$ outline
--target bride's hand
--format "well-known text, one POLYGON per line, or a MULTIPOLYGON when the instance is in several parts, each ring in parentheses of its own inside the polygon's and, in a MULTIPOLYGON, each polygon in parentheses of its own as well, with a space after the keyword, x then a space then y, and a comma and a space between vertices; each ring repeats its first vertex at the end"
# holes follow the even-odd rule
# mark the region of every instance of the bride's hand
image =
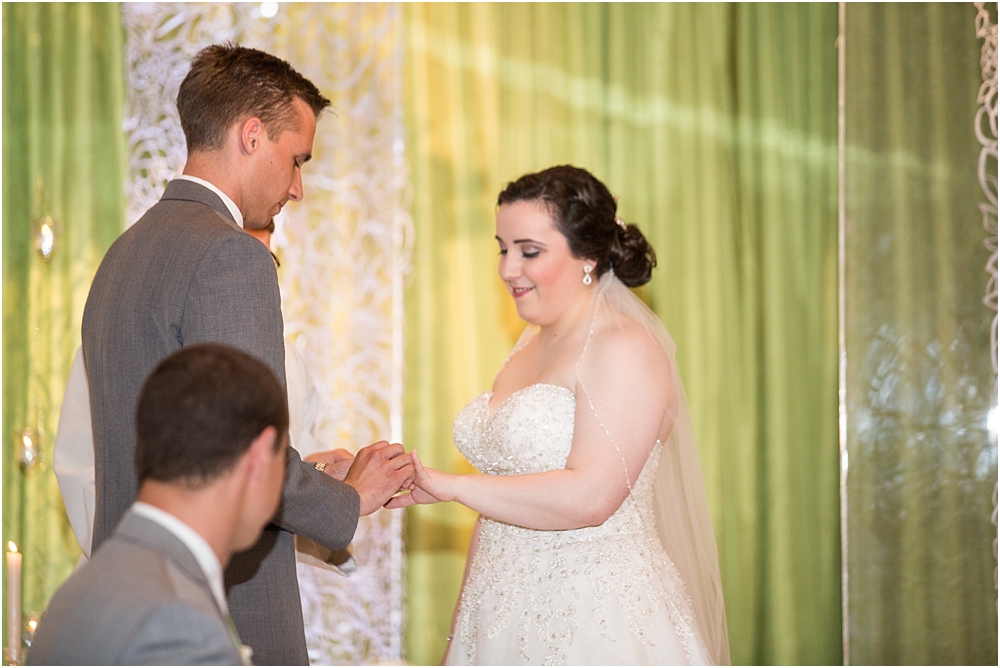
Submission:
POLYGON ((446 490, 449 475, 435 470, 423 467, 418 457, 416 450, 410 452, 412 458, 415 474, 411 493, 395 496, 385 504, 385 508, 392 509, 401 508, 417 504, 429 504, 453 500, 446 490))

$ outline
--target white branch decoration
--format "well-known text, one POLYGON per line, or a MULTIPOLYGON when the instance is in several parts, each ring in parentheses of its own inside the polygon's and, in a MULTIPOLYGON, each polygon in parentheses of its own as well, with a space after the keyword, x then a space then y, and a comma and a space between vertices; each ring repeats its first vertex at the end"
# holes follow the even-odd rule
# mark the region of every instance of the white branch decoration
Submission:
MULTIPOLYGON (((979 205, 987 236, 984 244, 991 253, 985 268, 989 275, 983 303, 995 313, 991 325, 991 357, 994 373, 998 370, 998 351, 997 347, 998 327, 998 277, 997 170, 998 144, 997 101, 998 94, 997 51, 998 33, 997 24, 993 24, 984 3, 976 2, 977 13, 975 23, 977 38, 983 40, 981 55, 982 84, 977 99, 980 105, 975 118, 975 131, 977 139, 982 146, 978 163, 978 179, 987 199, 979 205)), ((995 482, 991 522, 996 528, 998 520, 998 488, 995 482)), ((996 535, 993 542, 994 559, 998 557, 998 541, 996 535)), ((994 584, 996 590, 998 582, 998 571, 995 565, 994 584)))
MULTIPOLYGON (((980 106, 975 118, 975 134, 982 147, 978 163, 978 178, 987 200, 979 205, 983 218, 983 224, 987 234, 985 245, 991 253, 985 270, 990 274, 983 303, 995 313, 998 309, 998 238, 997 215, 997 151, 998 147, 997 116, 998 81, 997 72, 997 25, 991 23, 989 13, 983 3, 977 2, 976 31, 977 38, 984 40, 981 55, 982 83, 977 100, 980 106)), ((993 368, 997 372, 997 339, 998 319, 995 314, 992 324, 991 333, 991 348, 993 368)))

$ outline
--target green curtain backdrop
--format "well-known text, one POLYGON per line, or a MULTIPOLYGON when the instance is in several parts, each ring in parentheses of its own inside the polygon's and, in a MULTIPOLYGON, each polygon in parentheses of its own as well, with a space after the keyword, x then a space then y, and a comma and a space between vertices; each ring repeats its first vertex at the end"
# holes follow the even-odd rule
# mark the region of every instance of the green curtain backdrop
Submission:
MULTIPOLYGON (((997 619, 991 495, 997 480, 997 436, 986 431, 987 412, 997 404, 996 381, 989 356, 992 312, 983 305, 988 254, 979 203, 986 200, 976 175, 980 146, 974 134, 982 42, 976 38, 973 3, 911 5, 851 4, 846 7, 845 329, 847 372, 847 593, 849 661, 856 664, 954 664, 997 665, 997 619)), ((990 10, 993 26, 997 20, 995 3, 990 10)), ((995 159, 986 168, 996 177, 995 159)))
MULTIPOLYGON (((528 171, 566 162, 589 168, 619 196, 623 218, 640 226, 656 247, 660 262, 650 286, 642 291, 674 335, 693 414, 719 543, 734 663, 836 664, 841 662, 841 635, 837 407, 837 5, 828 4, 502 4, 407 4, 407 64, 405 97, 416 238, 413 284, 408 293, 406 441, 432 466, 455 471, 469 470, 450 439, 452 418, 467 401, 487 388, 522 327, 497 275, 493 221, 495 196, 506 182, 528 171)), ((412 509, 408 516, 408 661, 433 664, 440 660, 464 565, 474 514, 452 504, 412 509)))
POLYGON ((66 376, 79 338, 80 319, 93 273, 108 246, 124 227, 125 142, 122 124, 124 98, 123 33, 120 8, 118 4, 3 4, 3 371, 3 541, 14 540, 23 553, 23 610, 38 613, 74 566, 80 552, 67 521, 52 468, 52 448, 66 376), (19 466, 15 440, 26 427, 41 432, 41 462, 25 470, 19 466), (48 214, 56 221, 55 250, 47 263, 35 249, 32 221, 48 214))

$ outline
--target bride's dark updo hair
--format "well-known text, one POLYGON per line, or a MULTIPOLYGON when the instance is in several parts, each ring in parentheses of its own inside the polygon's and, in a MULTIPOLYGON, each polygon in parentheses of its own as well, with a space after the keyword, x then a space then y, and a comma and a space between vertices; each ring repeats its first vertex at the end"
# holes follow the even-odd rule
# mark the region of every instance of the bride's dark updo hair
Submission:
POLYGON ((599 278, 610 268, 626 286, 636 287, 647 283, 656 264, 655 252, 639 229, 633 224, 619 225, 616 219, 617 203, 605 185, 586 170, 567 165, 562 165, 525 175, 508 184, 498 196, 497 206, 521 201, 541 201, 549 210, 559 230, 567 240, 570 251, 576 257, 596 260, 595 275, 599 278))

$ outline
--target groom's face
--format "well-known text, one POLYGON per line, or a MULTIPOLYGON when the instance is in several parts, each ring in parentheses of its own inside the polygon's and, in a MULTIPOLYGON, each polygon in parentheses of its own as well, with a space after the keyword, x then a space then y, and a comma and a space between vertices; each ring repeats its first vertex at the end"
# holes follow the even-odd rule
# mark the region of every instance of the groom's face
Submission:
POLYGON ((264 228, 289 200, 298 201, 304 197, 301 168, 311 157, 316 127, 316 118, 308 104, 298 97, 293 103, 296 118, 294 123, 273 141, 263 132, 260 138, 261 144, 259 152, 255 154, 243 212, 246 229, 264 228))

